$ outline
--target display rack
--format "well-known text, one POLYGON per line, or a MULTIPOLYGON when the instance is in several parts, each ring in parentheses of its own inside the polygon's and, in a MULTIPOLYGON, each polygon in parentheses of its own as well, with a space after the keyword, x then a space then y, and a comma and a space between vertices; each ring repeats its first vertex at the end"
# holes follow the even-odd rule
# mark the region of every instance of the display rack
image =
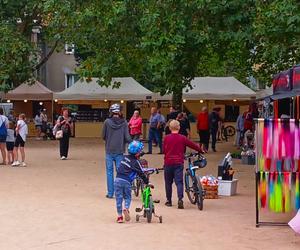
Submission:
POLYGON ((300 127, 299 120, 291 119, 256 119, 255 123, 256 139, 255 137, 256 149, 255 189, 256 195, 256 228, 262 225, 269 226, 286 226, 288 222, 262 221, 260 217, 260 210, 265 209, 277 213, 284 213, 298 210, 300 206, 300 172, 300 127))

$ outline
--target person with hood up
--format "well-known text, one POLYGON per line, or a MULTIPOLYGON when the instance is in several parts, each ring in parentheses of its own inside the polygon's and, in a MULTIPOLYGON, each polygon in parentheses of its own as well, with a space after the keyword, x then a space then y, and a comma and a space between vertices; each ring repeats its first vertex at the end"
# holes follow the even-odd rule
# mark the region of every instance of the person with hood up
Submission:
POLYGON ((107 193, 106 198, 113 198, 114 194, 114 162, 117 168, 119 167, 120 163, 123 159, 123 154, 125 151, 125 147, 126 143, 132 142, 129 132, 127 123, 125 119, 121 117, 121 110, 119 104, 113 104, 110 108, 111 117, 105 120, 103 127, 102 133, 102 137, 105 142, 106 158, 106 164, 107 186, 107 193))

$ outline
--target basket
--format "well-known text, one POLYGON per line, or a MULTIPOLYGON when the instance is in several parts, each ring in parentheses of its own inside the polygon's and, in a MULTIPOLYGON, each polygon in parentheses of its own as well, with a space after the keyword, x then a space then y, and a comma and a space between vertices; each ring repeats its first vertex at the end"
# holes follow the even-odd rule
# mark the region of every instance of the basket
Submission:
POLYGON ((203 189, 204 191, 205 189, 205 194, 204 199, 218 199, 218 187, 217 185, 211 186, 213 185, 202 185, 203 189))

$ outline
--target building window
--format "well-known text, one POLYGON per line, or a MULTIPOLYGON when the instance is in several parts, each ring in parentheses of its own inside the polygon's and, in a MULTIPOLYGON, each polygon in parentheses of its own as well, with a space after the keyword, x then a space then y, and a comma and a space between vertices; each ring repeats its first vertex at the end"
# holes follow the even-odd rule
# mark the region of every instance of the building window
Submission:
POLYGON ((225 121, 230 122, 235 122, 237 119, 239 115, 239 106, 229 105, 225 105, 225 121))
POLYGON ((73 44, 65 44, 65 54, 70 55, 74 55, 75 51, 75 45, 73 44))
POLYGON ((76 74, 66 74, 65 77, 65 88, 68 88, 72 86, 79 78, 80 77, 76 74))

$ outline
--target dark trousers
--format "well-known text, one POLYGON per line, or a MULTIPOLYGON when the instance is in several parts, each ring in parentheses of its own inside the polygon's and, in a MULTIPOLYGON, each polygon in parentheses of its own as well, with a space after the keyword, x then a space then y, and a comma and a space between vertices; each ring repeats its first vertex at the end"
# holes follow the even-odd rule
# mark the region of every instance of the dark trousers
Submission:
POLYGON ((210 131, 211 135, 212 143, 212 149, 216 149, 217 136, 218 130, 216 130, 214 129, 210 131))
POLYGON ((60 140, 60 156, 63 157, 63 156, 68 157, 69 144, 69 140, 70 136, 66 134, 63 134, 63 136, 60 140))
POLYGON ((203 144, 206 150, 208 150, 209 144, 209 130, 199 130, 200 144, 203 144))
POLYGON ((172 199, 172 185, 174 180, 177 187, 177 191, 178 199, 183 199, 183 165, 178 165, 180 166, 165 166, 164 169, 165 189, 166 193, 166 197, 168 201, 171 201, 172 199))
POLYGON ((162 151, 162 141, 159 134, 159 130, 155 128, 151 128, 149 129, 148 144, 148 149, 149 153, 152 153, 152 143, 154 138, 155 138, 157 143, 158 143, 160 150, 161 153, 162 151))

